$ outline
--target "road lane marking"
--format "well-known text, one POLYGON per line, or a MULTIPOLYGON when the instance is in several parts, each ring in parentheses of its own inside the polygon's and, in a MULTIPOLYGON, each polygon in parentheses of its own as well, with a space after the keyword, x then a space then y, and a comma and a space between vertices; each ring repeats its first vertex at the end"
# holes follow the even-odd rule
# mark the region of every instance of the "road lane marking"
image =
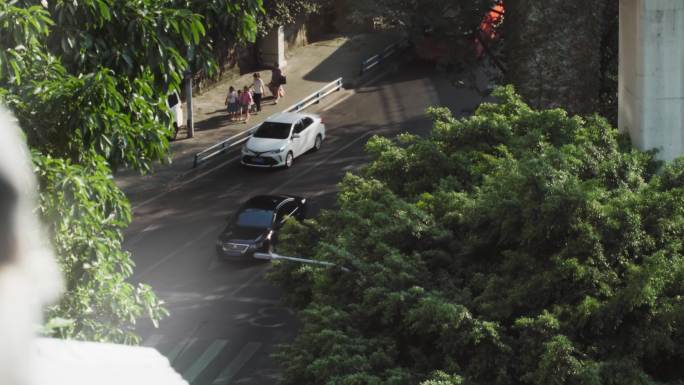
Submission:
POLYGON ((191 239, 186 242, 174 251, 164 257, 142 271, 135 274, 130 279, 138 279, 143 276, 147 274, 156 268, 163 263, 174 257, 186 248, 190 246, 207 235, 216 230, 210 226, 198 236, 191 239))
POLYGON ((293 311, 291 309, 281 306, 269 306, 260 308, 257 310, 256 315, 248 319, 248 323, 254 327, 265 328, 279 328, 286 324, 287 321, 282 319, 293 315, 293 311), (286 317, 281 317, 281 312, 286 313, 286 317))
POLYGON ((135 244, 148 234, 145 233, 161 228, 163 226, 156 224, 150 224, 131 238, 126 241, 126 245, 130 247, 131 246, 135 244))
POLYGON ((197 341, 197 338, 184 338, 177 344, 174 347, 166 356, 170 363, 173 364, 178 357, 185 349, 193 344, 197 341))
MULTIPOLYGON (((132 211, 139 209, 139 208, 148 204, 192 182, 193 182, 199 178, 203 177, 221 167, 229 163, 240 159, 240 154, 236 157, 232 158, 213 167, 203 172, 188 180, 181 182, 170 187, 163 191, 132 207, 132 211)), ((193 169, 180 176, 182 177, 189 174, 195 170, 193 169)))
POLYGON ((377 81, 385 76, 389 74, 389 72, 385 71, 368 80, 368 81, 361 82, 358 86, 358 88, 361 88, 369 85, 377 81))
MULTIPOLYGON (((275 300, 265 299, 253 297, 234 297, 226 296, 216 300, 228 302, 244 303, 251 304, 268 305, 275 306, 282 305, 282 302, 279 300, 275 300)), ((202 303, 192 302, 187 304, 172 304, 167 306, 167 309, 172 310, 175 312, 199 309, 203 307, 216 306, 212 303, 202 303)))
POLYGON ((144 346, 150 347, 154 347, 162 341, 163 336, 158 334, 152 334, 142 342, 143 347, 144 346))
POLYGON ((215 340, 211 344, 192 365, 184 374, 183 372, 183 377, 190 383, 194 382, 197 378, 216 357, 223 349, 227 345, 228 341, 226 340, 215 340))
POLYGON ((208 271, 212 271, 217 268, 223 266, 223 265, 217 256, 213 255, 212 255, 209 267, 208 266, 208 271))
POLYGON ((231 297, 233 297, 242 290, 247 287, 256 280, 256 279, 261 277, 264 271, 260 270, 258 272, 246 281, 228 295, 231 297))
POLYGON ((227 297, 226 300, 235 302, 244 303, 258 304, 271 305, 282 305, 282 302, 279 300, 273 300, 265 299, 254 297, 227 297))
POLYGON ((366 137, 370 136, 375 133, 373 131, 369 131, 364 133, 341 148, 336 151, 308 168, 303 172, 301 172, 293 176, 282 184, 278 186, 271 190, 268 194, 274 194, 280 190, 284 187, 288 185, 293 181, 307 174, 312 170, 320 166, 321 164, 326 163, 332 158, 336 156, 340 153, 348 148, 353 145, 360 140, 366 137))
MULTIPOLYGON (((357 93, 356 89, 352 89, 348 90, 344 90, 349 92, 348 94, 337 100, 331 104, 330 104, 318 111, 325 112, 333 108, 357 93)), ((356 88, 361 88, 369 85, 379 80, 389 74, 389 72, 385 71, 366 81, 361 82, 356 88)))
POLYGON ((154 223, 156 224, 151 224, 146 227, 142 230, 143 233, 146 232, 154 230, 161 228, 161 225, 154 223))
POLYGON ((155 290, 155 292, 159 298, 163 300, 166 305, 171 305, 175 303, 179 303, 191 301, 195 302, 201 299, 203 295, 200 293, 191 292, 173 291, 155 290))
POLYGON ((228 385, 236 375, 242 368, 262 346, 262 343, 256 342, 250 342, 244 345, 237 355, 212 383, 212 385, 228 385))
POLYGON ((352 96, 355 95, 355 92, 352 92, 342 97, 331 104, 327 106, 320 110, 320 112, 325 112, 333 108, 346 100, 352 96))

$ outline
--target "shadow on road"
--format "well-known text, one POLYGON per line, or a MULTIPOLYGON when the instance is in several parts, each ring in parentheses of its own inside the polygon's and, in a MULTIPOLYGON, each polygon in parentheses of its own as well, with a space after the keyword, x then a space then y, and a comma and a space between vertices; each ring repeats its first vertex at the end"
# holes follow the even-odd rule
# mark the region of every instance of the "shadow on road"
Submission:
MULTIPOLYGON (((320 82, 329 82, 341 76, 346 79, 351 79, 356 77, 360 70, 361 62, 367 58, 379 52, 387 46, 395 42, 398 38, 395 34, 389 34, 375 33, 373 34, 363 34, 355 35, 350 38, 329 56, 313 69, 303 76, 304 80, 320 82)), ((315 45, 321 43, 312 43, 315 45)))

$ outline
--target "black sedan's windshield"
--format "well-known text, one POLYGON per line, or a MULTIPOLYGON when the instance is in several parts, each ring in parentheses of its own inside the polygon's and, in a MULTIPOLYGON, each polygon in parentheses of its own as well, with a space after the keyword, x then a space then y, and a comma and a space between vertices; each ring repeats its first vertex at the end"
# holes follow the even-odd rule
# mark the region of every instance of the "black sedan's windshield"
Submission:
POLYGON ((261 125, 253 135, 254 137, 263 138, 281 139, 285 139, 289 137, 291 125, 286 123, 269 122, 267 121, 261 124, 261 125))
POLYGON ((241 227, 266 228, 270 227, 272 223, 274 212, 270 210, 258 209, 254 209, 250 208, 245 210, 238 215, 237 225, 241 227))

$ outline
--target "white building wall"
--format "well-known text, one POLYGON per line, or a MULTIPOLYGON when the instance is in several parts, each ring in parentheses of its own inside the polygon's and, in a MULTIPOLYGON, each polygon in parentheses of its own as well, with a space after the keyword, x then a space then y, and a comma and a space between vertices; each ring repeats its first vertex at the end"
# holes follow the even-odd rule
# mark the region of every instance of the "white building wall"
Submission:
POLYGON ((628 132, 635 146, 643 150, 659 149, 658 157, 666 161, 684 155, 684 0, 620 0, 619 107, 618 124, 620 131, 628 132))

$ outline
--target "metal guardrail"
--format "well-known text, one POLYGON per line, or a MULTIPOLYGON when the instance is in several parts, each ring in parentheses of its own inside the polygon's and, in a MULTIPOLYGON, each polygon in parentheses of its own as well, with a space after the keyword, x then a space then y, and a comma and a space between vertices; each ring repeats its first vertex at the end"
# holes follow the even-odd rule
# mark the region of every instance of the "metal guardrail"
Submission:
POLYGON ((321 99, 330 94, 341 89, 342 85, 343 78, 340 77, 335 80, 329 83, 317 91, 306 97, 284 110, 283 112, 297 112, 310 106, 315 103, 319 103, 321 99))
POLYGON ((388 58, 392 56, 401 50, 404 46, 407 41, 403 39, 388 46, 381 52, 365 60, 361 63, 360 74, 362 75, 370 70, 388 58))
MULTIPOLYGON (((217 156, 234 147, 241 144, 249 139, 250 135, 260 126, 261 123, 232 136, 194 155, 194 159, 193 168, 213 157, 217 156)), ((326 85, 317 91, 302 99, 298 102, 283 110, 282 112, 298 112, 312 105, 320 102, 320 100, 333 92, 340 90, 342 87, 342 76, 326 85)))

